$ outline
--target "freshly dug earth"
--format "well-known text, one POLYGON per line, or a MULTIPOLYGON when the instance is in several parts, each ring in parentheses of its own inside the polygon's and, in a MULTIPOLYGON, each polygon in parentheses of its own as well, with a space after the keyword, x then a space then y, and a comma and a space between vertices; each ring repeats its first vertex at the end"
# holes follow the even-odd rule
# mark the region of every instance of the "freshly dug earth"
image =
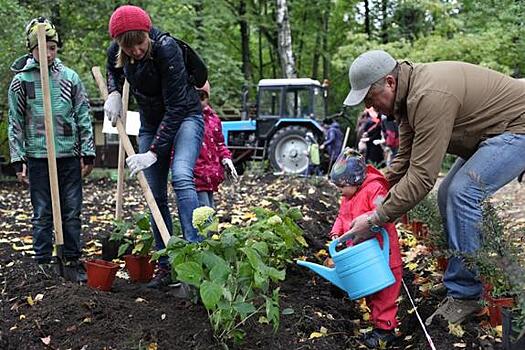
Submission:
MULTIPOLYGON (((214 349, 223 347, 215 339, 204 307, 176 297, 174 288, 151 290, 122 278, 117 278, 110 292, 103 292, 81 285, 46 278, 38 273, 30 253, 31 217, 32 213, 27 189, 14 182, 0 183, 0 349, 214 349)), ((259 324, 255 318, 245 326, 246 338, 242 344, 228 346, 240 349, 364 349, 359 337, 369 324, 363 320, 366 316, 357 303, 349 300, 341 291, 310 271, 294 265, 288 268, 286 280, 281 285, 281 309, 290 308, 294 313, 281 316, 281 325, 275 334, 271 326, 259 324)), ((256 206, 273 207, 273 199, 301 208, 305 219, 301 222, 309 248, 302 253, 310 260, 316 261, 315 253, 326 248, 327 234, 337 213, 338 203, 337 190, 321 179, 290 178, 246 175, 236 186, 225 184, 216 198, 221 223, 243 221, 243 215, 256 206)), ((112 226, 115 182, 108 179, 88 180, 84 184, 83 234, 86 258, 99 257, 101 239, 111 231, 112 226)), ((460 337, 453 336, 445 325, 434 325, 428 330, 437 349, 501 349, 499 339, 493 337, 491 330, 480 326, 481 317, 463 325, 464 335, 460 337)), ((400 339, 394 349, 429 349, 426 339, 403 289, 400 300, 400 339)), ((422 296, 411 272, 405 272, 405 280, 424 320, 431 314, 441 299, 438 295, 422 296)), ((137 182, 131 179, 126 185, 124 212, 128 219, 133 213, 144 212, 145 206, 137 182)), ((172 193, 170 203, 175 203, 172 193)))

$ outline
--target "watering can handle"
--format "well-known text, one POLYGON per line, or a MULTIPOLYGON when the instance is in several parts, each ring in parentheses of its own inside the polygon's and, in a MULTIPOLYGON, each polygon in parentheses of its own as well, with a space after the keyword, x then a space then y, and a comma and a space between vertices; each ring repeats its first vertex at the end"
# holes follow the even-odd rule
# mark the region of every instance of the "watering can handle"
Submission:
MULTIPOLYGON (((372 232, 381 232, 383 239, 383 255, 388 265, 389 261, 389 239, 388 234, 385 228, 381 227, 374 227, 373 229, 372 227, 372 232)), ((337 245, 341 242, 339 237, 335 239, 329 244, 329 253, 332 258, 337 253, 336 249, 337 245)))
POLYGON ((387 264, 389 264, 389 239, 388 234, 385 228, 381 226, 377 226, 372 228, 372 232, 381 232, 383 239, 383 245, 382 252, 383 250, 383 255, 387 264))

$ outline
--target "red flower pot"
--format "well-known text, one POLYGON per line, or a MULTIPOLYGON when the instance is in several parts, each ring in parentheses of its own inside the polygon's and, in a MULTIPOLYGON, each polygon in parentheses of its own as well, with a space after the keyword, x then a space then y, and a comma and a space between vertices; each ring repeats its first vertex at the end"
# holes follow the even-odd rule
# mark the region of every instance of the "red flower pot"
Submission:
POLYGON ((144 283, 148 282, 152 279, 154 271, 154 263, 150 262, 151 256, 125 255, 124 258, 126 267, 131 281, 133 282, 144 283))
POLYGON ((488 302, 488 306, 490 322, 491 326, 494 327, 502 325, 502 308, 512 308, 514 305, 514 298, 492 298, 492 296, 488 302))
POLYGON ((413 221, 412 222, 412 232, 414 236, 418 237, 422 237, 423 222, 415 220, 413 221))
POLYGON ((111 288, 115 278, 116 273, 119 269, 119 265, 115 263, 102 260, 98 259, 85 260, 85 265, 87 273, 87 286, 98 289, 104 291, 109 291, 111 288))
POLYGON ((437 266, 438 270, 444 272, 447 268, 448 264, 448 260, 447 258, 443 256, 439 256, 437 259, 437 266))
POLYGON ((484 286, 484 298, 487 303, 488 310, 489 312, 490 324, 493 328, 502 324, 502 308, 512 308, 514 305, 514 298, 510 297, 498 298, 494 298, 491 293, 493 289, 492 285, 486 283, 484 286))

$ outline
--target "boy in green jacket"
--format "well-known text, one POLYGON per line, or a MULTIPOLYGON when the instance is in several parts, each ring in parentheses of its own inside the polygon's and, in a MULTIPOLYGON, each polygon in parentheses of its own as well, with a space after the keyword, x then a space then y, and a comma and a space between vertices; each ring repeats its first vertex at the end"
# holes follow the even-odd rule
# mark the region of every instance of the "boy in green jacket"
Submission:
POLYGON ((53 272, 52 260, 53 240, 53 221, 46 148, 42 91, 38 58, 39 52, 37 41, 37 24, 45 23, 51 99, 55 137, 55 141, 63 233, 64 237, 64 256, 68 265, 78 268, 78 281, 86 281, 85 273, 79 261, 81 254, 81 222, 80 217, 82 202, 82 176, 86 176, 92 171, 95 154, 95 150, 89 106, 84 88, 77 73, 63 65, 56 56, 59 44, 59 36, 53 24, 44 18, 40 17, 31 21, 26 28, 27 47, 30 53, 18 59, 12 64, 12 70, 16 73, 8 90, 9 118, 8 133, 11 159, 18 178, 21 182, 29 184, 33 213, 33 246, 39 270, 49 277, 53 272))

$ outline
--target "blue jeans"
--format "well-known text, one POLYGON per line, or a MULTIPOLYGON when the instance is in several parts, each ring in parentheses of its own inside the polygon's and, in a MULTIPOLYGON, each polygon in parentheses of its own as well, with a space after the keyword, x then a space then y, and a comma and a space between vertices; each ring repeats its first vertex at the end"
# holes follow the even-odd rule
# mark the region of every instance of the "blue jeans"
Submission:
POLYGON ((199 206, 205 206, 213 208, 215 207, 214 204, 213 192, 211 191, 198 191, 197 194, 198 196, 199 206))
MULTIPOLYGON (((82 205, 82 184, 80 158, 70 157, 57 159, 57 165, 61 214, 64 243, 63 250, 65 258, 71 260, 78 259, 81 255, 82 244, 80 239, 81 229, 81 222, 80 217, 82 205)), ((52 257, 53 245, 53 219, 49 176, 47 159, 28 158, 28 173, 30 185, 30 193, 33 210, 33 246, 37 262, 44 262, 52 257)))
MULTIPOLYGON (((479 249, 481 243, 482 201, 518 176, 525 168, 525 135, 505 133, 486 140, 481 143, 477 151, 467 160, 458 158, 439 187, 438 194, 438 202, 441 215, 443 219, 445 231, 448 236, 448 248, 458 252, 473 253, 479 249)), ((482 285, 475 272, 467 269, 461 257, 452 257, 449 262, 444 278, 444 283, 448 290, 449 296, 460 299, 478 299, 482 292, 482 285)))
MULTIPOLYGON (((168 175, 171 168, 172 183, 176 196, 179 217, 184 238, 190 242, 199 242, 203 239, 192 225, 192 218, 193 210, 199 206, 195 188, 193 170, 200 151, 204 128, 203 120, 201 115, 193 115, 184 118, 173 140, 173 161, 171 161, 169 153, 159 157, 156 163, 143 171, 170 234, 173 235, 173 224, 168 204, 167 187, 168 175)), ((148 151, 158 129, 142 126, 139 133, 139 152, 143 153, 148 151)), ((166 248, 159 231, 152 218, 151 222, 157 250, 166 248)), ((161 267, 168 267, 168 258, 165 256, 158 260, 161 267)))

